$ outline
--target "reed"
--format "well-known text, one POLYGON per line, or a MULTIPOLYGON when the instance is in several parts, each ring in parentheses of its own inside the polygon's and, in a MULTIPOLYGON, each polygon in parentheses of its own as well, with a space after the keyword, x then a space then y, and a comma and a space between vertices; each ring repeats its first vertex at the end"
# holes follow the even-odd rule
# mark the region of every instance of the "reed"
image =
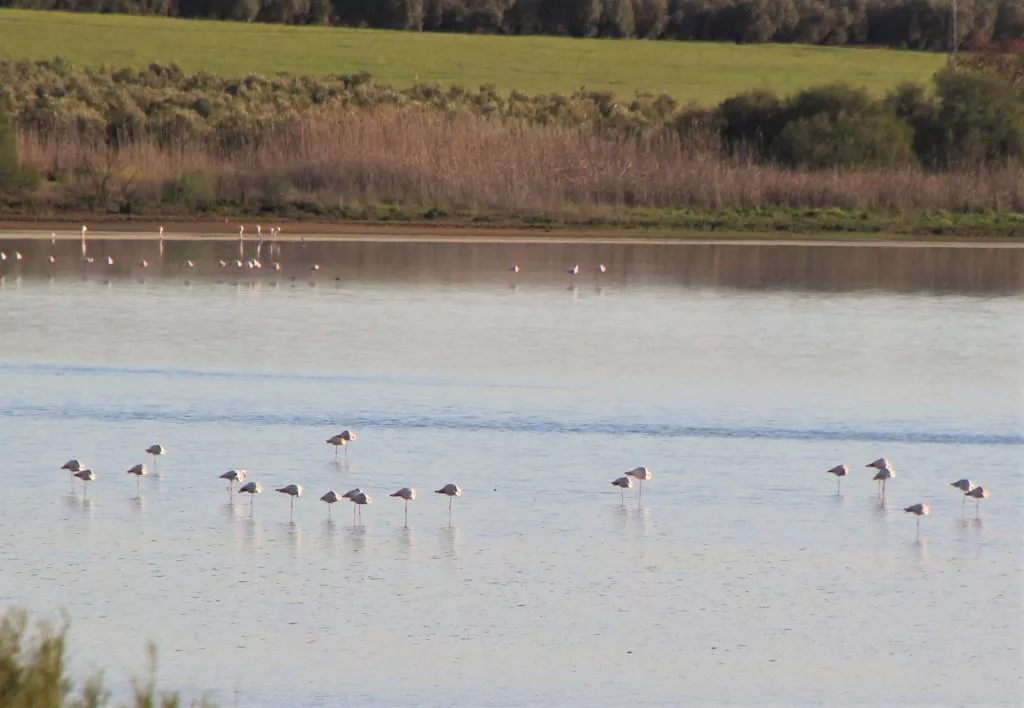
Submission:
MULTIPOLYGON (((102 708, 111 705, 111 696, 99 674, 95 675, 83 682, 77 684, 68 674, 67 623, 58 626, 44 621, 31 622, 27 613, 18 609, 8 609, 0 618, 0 706, 7 708, 102 708)), ((208 701, 189 702, 176 692, 158 693, 156 686, 156 652, 151 644, 149 673, 145 678, 133 680, 130 702, 118 704, 125 708, 181 708, 188 705, 197 708, 214 708, 208 701)))
POLYGON ((453 213, 480 217, 533 218, 574 221, 607 220, 648 210, 716 213, 755 209, 834 209, 906 215, 928 212, 1018 214, 1024 211, 1024 171, 1020 167, 934 173, 917 168, 814 171, 792 170, 724 154, 713 136, 682 138, 670 130, 649 131, 639 137, 602 133, 582 127, 529 125, 421 110, 379 108, 348 113, 310 112, 287 125, 265 128, 248 147, 229 151, 201 138, 187 138, 168 148, 144 138, 114 147, 69 135, 19 132, 21 161, 38 169, 48 179, 26 208, 46 211, 81 210, 199 215, 238 210, 366 218, 412 218, 453 213))

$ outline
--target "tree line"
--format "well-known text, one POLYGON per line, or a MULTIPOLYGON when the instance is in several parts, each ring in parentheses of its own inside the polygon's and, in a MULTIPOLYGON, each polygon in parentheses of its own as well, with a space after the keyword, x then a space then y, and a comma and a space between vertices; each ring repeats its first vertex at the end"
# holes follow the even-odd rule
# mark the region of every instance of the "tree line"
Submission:
MULTIPOLYGON (((417 31, 489 33, 494 34, 730 41, 744 43, 767 42, 843 45, 869 44, 932 50, 949 49, 953 37, 951 0, 0 0, 0 7, 99 12, 297 24, 323 24, 417 31)), ((994 41, 1024 38, 1024 0, 957 0, 956 45, 973 49, 994 41)))

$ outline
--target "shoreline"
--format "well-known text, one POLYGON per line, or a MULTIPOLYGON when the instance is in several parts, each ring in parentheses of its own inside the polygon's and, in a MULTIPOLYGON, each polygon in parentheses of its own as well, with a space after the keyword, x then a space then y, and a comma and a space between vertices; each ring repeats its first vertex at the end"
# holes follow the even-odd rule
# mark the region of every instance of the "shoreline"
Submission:
MULTIPOLYGON (((957 234, 914 237, 899 233, 861 233, 853 232, 789 233, 781 237, 758 231, 743 232, 657 229, 638 230, 563 226, 545 227, 486 227, 429 223, 382 224, 351 222, 327 222, 292 220, 265 220, 266 225, 283 229, 275 240, 283 242, 312 241, 412 243, 547 244, 669 245, 820 246, 862 246, 916 248, 942 247, 961 248, 1024 248, 1024 238, 1014 236, 966 238, 957 234)), ((88 239, 157 240, 160 225, 165 227, 165 241, 238 241, 237 225, 246 224, 245 242, 256 242, 255 219, 238 220, 146 221, 130 222, 89 219, 88 239)), ((81 239, 80 221, 0 221, 0 242, 21 239, 42 240, 48 238, 64 241, 81 239)), ((264 233, 263 242, 272 240, 264 233)))

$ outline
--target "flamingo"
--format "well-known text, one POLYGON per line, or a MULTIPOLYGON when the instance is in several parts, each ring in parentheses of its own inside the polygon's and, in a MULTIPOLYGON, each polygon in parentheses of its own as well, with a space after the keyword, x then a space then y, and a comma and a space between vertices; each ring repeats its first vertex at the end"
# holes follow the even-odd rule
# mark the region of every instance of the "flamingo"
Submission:
POLYGON ((648 468, 641 466, 627 472, 626 473, 627 476, 637 479, 639 482, 638 503, 642 500, 643 482, 652 479, 653 475, 648 468))
POLYGON ((920 541, 920 517, 928 515, 930 513, 930 509, 928 505, 923 503, 919 503, 903 508, 904 513, 914 513, 917 517, 917 540, 920 541))
POLYGON ((454 497, 462 496, 462 491, 455 483, 447 483, 442 488, 435 490, 435 493, 445 495, 449 497, 449 526, 451 526, 452 505, 452 501, 454 497))
POLYGON ((55 256, 51 254, 48 258, 50 265, 54 265, 56 261, 55 256))
POLYGON ((328 504, 329 518, 331 514, 331 505, 339 501, 341 498, 337 493, 332 490, 330 490, 322 496, 321 496, 320 500, 328 504))
POLYGON ((125 474, 136 475, 137 487, 137 496, 139 493, 139 484, 141 476, 145 476, 149 471, 144 463, 139 463, 128 469, 125 474))
POLYGON ((235 469, 224 473, 218 477, 228 481, 227 489, 229 493, 229 500, 233 495, 233 485, 236 481, 240 483, 245 481, 247 475, 247 471, 243 469, 235 469))
POLYGON ((979 485, 974 487, 967 492, 965 496, 969 496, 976 499, 976 515, 980 517, 980 501, 989 497, 990 496, 990 492, 979 485))
POLYGON ((141 259, 138 263, 138 265, 142 268, 148 268, 149 264, 149 262, 145 259, 141 259))
POLYGON ((359 492, 350 496, 349 499, 354 503, 354 510, 358 509, 359 519, 361 522, 361 506, 370 504, 372 501, 371 497, 363 491, 359 491, 359 492))
POLYGON ((631 489, 633 485, 633 481, 631 476, 624 476, 610 482, 612 485, 620 488, 620 495, 623 506, 624 504, 624 491, 627 489, 631 489))
POLYGON ((193 269, 195 266, 194 262, 192 260, 186 259, 184 262, 184 266, 189 269, 193 269))
POLYGON ((166 447, 160 444, 153 444, 144 451, 153 457, 154 473, 157 468, 157 457, 160 456, 166 455, 167 451, 166 447))
MULTIPOLYGON (((331 437, 326 440, 326 443, 333 445, 335 448, 335 460, 339 459, 338 458, 338 447, 344 447, 348 444, 348 440, 339 434, 331 437)), ((347 455, 347 448, 346 453, 347 455)))
POLYGON ((571 278, 579 274, 580 270, 579 264, 577 263, 567 269, 567 273, 571 278))
POLYGON ((290 496, 290 521, 293 519, 294 499, 301 496, 303 489, 302 485, 290 484, 281 488, 277 488, 276 491, 290 496))
POLYGON ((86 468, 86 465, 78 459, 70 459, 60 468, 63 470, 68 470, 72 475, 71 479, 72 491, 73 489, 73 476, 78 472, 86 468))
POLYGON ((223 259, 218 259, 218 264, 220 268, 225 268, 227 264, 226 263, 223 259))
MULTIPOLYGON (((341 498, 352 500, 355 496, 363 493, 361 489, 357 487, 343 494, 341 498)), ((353 507, 353 524, 355 524, 356 507, 353 507)))
POLYGON ((968 478, 963 478, 949 484, 950 486, 963 492, 962 501, 962 513, 963 513, 966 501, 967 494, 974 486, 968 478))
POLYGON ((113 266, 114 264, 114 259, 110 256, 109 255, 105 258, 105 262, 107 266, 113 266))
POLYGON ((86 483, 94 481, 98 476, 90 469, 82 469, 73 473, 73 476, 78 478, 83 481, 83 495, 87 495, 86 483))
POLYGON ((276 261, 275 260, 272 264, 272 266, 273 270, 278 271, 282 270, 282 266, 280 262, 276 261))
POLYGON ((417 493, 415 488, 404 487, 389 495, 392 497, 402 498, 405 503, 405 527, 408 528, 408 502, 416 499, 417 493))
POLYGON ((837 479, 837 494, 839 494, 841 490, 840 486, 841 482, 841 478, 847 476, 849 473, 849 468, 844 463, 827 470, 827 473, 835 475, 837 479))
POLYGON ((253 500, 255 495, 262 493, 262 485, 257 481, 250 481, 241 486, 239 490, 240 493, 250 493, 250 515, 252 514, 253 508, 253 500))
POLYGON ((508 271, 512 273, 519 273, 520 271, 520 266, 517 264, 511 264, 513 265, 509 266, 508 271))
POLYGON ((315 263, 311 265, 309 270, 312 272, 316 272, 320 270, 320 265, 316 263, 315 263))
POLYGON ((595 272, 600 275, 601 274, 605 274, 607 271, 607 267, 603 264, 598 264, 595 269, 595 272))
POLYGON ((878 471, 872 479, 880 482, 880 495, 884 501, 885 495, 885 489, 886 481, 895 477, 896 473, 890 462, 885 458, 878 458, 878 459, 866 465, 866 467, 878 469, 878 471))

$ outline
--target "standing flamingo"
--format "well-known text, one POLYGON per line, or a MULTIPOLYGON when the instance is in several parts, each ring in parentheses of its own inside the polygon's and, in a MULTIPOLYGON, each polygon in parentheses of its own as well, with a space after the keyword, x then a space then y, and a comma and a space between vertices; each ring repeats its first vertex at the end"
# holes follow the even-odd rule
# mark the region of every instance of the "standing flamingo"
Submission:
POLYGON ((149 455, 153 456, 154 472, 157 472, 157 457, 162 456, 167 454, 167 449, 165 446, 158 444, 153 444, 144 451, 149 455))
POLYGON ((963 493, 962 498, 962 514, 964 513, 967 494, 974 486, 968 478, 963 478, 949 484, 950 486, 959 490, 963 493))
POLYGON ((980 501, 989 497, 990 496, 990 492, 979 485, 974 487, 967 492, 965 496, 968 496, 976 499, 976 516, 980 517, 980 501))
MULTIPOLYGON (((338 447, 344 447, 348 444, 349 440, 341 434, 330 437, 326 441, 327 444, 332 444, 335 448, 335 460, 338 460, 338 447)), ((347 447, 346 449, 346 455, 347 453, 347 447)))
POLYGON ((571 279, 577 275, 578 275, 580 271, 580 267, 578 263, 566 269, 567 273, 571 279))
POLYGON ((233 485, 236 481, 240 483, 244 482, 247 476, 247 471, 244 469, 235 469, 224 473, 218 477, 228 481, 227 490, 229 493, 229 499, 233 498, 233 485))
POLYGON ((595 272, 599 275, 604 274, 608 271, 607 267, 603 264, 598 264, 595 269, 595 272))
POLYGON ((302 485, 290 484, 284 487, 275 489, 277 492, 289 495, 290 497, 290 521, 293 520, 294 501, 296 497, 300 497, 302 493, 303 489, 302 485))
POLYGON ((841 478, 847 476, 849 473, 849 468, 844 463, 827 470, 827 473, 835 475, 837 479, 837 496, 841 490, 840 486, 841 482, 841 478))
POLYGON ((354 509, 358 509, 359 521, 361 521, 361 506, 370 504, 372 501, 371 497, 363 491, 359 491, 359 492, 350 496, 349 499, 355 504, 354 509))
POLYGON ((140 492, 139 484, 141 476, 145 476, 148 472, 146 465, 143 463, 139 463, 128 469, 125 474, 136 475, 137 487, 137 496, 140 492))
POLYGON ((337 493, 331 490, 321 496, 320 500, 328 504, 329 519, 331 515, 331 505, 339 501, 341 498, 337 493))
POLYGON ((920 541, 920 517, 928 515, 930 513, 930 509, 928 505, 923 503, 918 503, 904 508, 904 513, 914 513, 917 517, 917 540, 920 541))
POLYGON ((627 472, 626 473, 627 476, 637 479, 639 481, 638 504, 642 500, 643 482, 652 479, 653 475, 649 469, 643 466, 641 466, 627 472))
POLYGON ((74 485, 73 482, 75 474, 87 467, 78 459, 70 459, 60 468, 63 470, 68 470, 71 474, 71 487, 73 492, 74 485))
POLYGON ((253 505, 254 495, 262 493, 262 485, 257 481, 250 481, 241 486, 239 490, 242 493, 246 493, 250 494, 250 515, 252 515, 253 509, 253 505))
POLYGON ((624 505, 624 490, 633 488, 633 481, 631 476, 624 476, 610 482, 612 485, 620 488, 620 496, 622 504, 624 505))
MULTIPOLYGON (((355 496, 363 493, 361 489, 358 487, 348 491, 342 495, 342 498, 352 500, 355 496)), ((354 505, 353 510, 353 526, 355 523, 356 513, 356 509, 354 505)))
POLYGON ((449 497, 449 527, 451 526, 452 520, 452 501, 454 497, 462 496, 462 491, 455 483, 449 483, 434 492, 436 493, 445 495, 449 497))
POLYGON ((884 502, 885 496, 885 488, 887 480, 894 478, 896 474, 894 469, 890 462, 885 458, 879 458, 865 466, 869 468, 874 468, 879 471, 874 475, 873 480, 880 482, 880 494, 884 502))
POLYGON ((83 496, 87 495, 86 483, 94 481, 98 476, 90 469, 82 469, 73 473, 73 476, 78 478, 83 481, 83 496))
POLYGON ((416 499, 417 494, 414 488, 404 487, 389 495, 392 497, 402 498, 405 503, 405 527, 408 528, 408 502, 416 499))

